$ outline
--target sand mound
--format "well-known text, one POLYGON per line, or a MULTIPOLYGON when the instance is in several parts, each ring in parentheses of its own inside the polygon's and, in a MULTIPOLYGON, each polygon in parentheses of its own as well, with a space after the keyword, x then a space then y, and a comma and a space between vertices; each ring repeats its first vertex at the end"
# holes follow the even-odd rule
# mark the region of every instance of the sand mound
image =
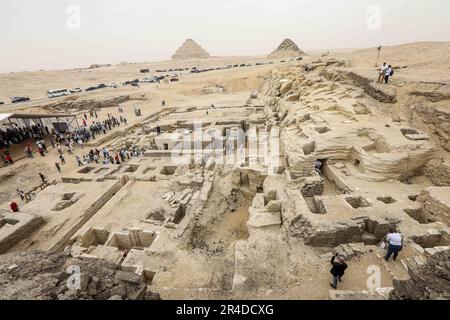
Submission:
POLYGON ((285 39, 278 47, 275 51, 273 51, 270 55, 271 58, 283 58, 294 57, 298 57, 305 53, 290 39, 285 39))
POLYGON ((208 58, 210 57, 209 53, 194 41, 191 39, 187 39, 182 45, 180 48, 179 47, 173 56, 172 55, 172 60, 176 60, 197 59, 203 59, 208 58))
MULTIPOLYGON (((383 46, 380 53, 379 64, 385 61, 397 67, 404 66, 426 69, 442 69, 442 71, 448 75, 449 62, 450 56, 450 42, 416 42, 393 46, 383 46)), ((346 56, 351 59, 352 63, 355 67, 372 67, 376 61, 378 52, 376 47, 354 51, 346 56)))

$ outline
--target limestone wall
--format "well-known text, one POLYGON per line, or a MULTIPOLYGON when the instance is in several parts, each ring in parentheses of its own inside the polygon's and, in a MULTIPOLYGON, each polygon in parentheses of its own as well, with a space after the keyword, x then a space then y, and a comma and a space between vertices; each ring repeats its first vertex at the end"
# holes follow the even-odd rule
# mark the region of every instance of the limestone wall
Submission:
POLYGON ((15 213, 13 214, 7 213, 0 215, 0 221, 1 225, 0 230, 0 254, 5 253, 16 244, 27 237, 44 223, 44 220, 40 217, 34 216, 29 214, 21 213, 15 213))

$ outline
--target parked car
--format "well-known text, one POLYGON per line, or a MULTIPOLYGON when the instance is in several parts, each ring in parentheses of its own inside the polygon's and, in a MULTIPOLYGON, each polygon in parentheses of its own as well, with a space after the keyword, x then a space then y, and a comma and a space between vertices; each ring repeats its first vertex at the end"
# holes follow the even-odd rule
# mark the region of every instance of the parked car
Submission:
POLYGON ((53 90, 48 90, 47 93, 48 98, 51 98, 62 97, 70 94, 70 91, 66 89, 55 89, 53 90))
POLYGON ((99 84, 97 87, 97 89, 106 88, 107 87, 106 84, 99 84))
POLYGON ((97 87, 92 86, 87 88, 86 87, 85 91, 92 91, 97 89, 97 87))
POLYGON ((69 93, 77 93, 82 92, 82 89, 80 88, 76 88, 68 90, 71 92, 69 93))
POLYGON ((124 82, 123 84, 124 86, 128 85, 132 85, 134 83, 139 83, 139 79, 135 79, 133 80, 129 80, 124 82))
POLYGON ((3 105, 5 103, 2 101, 0 101, 0 105, 3 105))
POLYGON ((147 78, 143 78, 143 79, 139 81, 142 83, 150 83, 154 82, 155 78, 156 77, 145 77, 147 78))
POLYGON ((175 76, 173 76, 170 78, 170 82, 174 82, 179 81, 179 78, 175 76))
POLYGON ((11 97, 11 102, 14 103, 18 103, 28 101, 30 100, 29 97, 14 96, 16 97, 11 97))
POLYGON ((119 86, 115 83, 109 83, 111 84, 106 84, 106 87, 116 88, 119 86))

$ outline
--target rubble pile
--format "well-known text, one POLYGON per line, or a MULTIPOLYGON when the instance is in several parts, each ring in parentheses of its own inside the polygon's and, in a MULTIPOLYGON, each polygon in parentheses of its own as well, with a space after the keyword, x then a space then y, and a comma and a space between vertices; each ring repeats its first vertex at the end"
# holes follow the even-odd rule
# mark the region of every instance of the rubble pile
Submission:
POLYGON ((446 300, 450 299, 450 248, 445 251, 437 252, 429 258, 427 263, 424 265, 409 269, 410 279, 404 281, 394 280, 394 290, 391 294, 390 299, 395 300, 422 300, 435 299, 446 300))
POLYGON ((120 300, 160 300, 159 295, 147 290, 147 284, 136 274, 120 270, 118 266, 103 260, 93 259, 73 258, 68 252, 44 252, 36 251, 31 253, 20 253, 8 254, 0 256, 0 299, 5 300, 28 299, 39 300, 105 300, 109 299, 120 300))

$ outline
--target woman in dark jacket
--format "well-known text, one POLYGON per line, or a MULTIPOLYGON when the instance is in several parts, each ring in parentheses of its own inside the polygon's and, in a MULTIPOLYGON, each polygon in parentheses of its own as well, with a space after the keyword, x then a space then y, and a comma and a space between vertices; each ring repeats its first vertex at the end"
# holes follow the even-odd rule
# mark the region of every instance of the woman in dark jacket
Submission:
POLYGON ((332 280, 333 282, 329 284, 335 289, 337 289, 337 284, 338 280, 340 282, 348 266, 347 265, 344 261, 344 260, 345 259, 337 254, 336 255, 332 257, 331 262, 332 266, 333 266, 330 271, 333 277, 332 280), (335 260, 337 257, 337 263, 335 260))

